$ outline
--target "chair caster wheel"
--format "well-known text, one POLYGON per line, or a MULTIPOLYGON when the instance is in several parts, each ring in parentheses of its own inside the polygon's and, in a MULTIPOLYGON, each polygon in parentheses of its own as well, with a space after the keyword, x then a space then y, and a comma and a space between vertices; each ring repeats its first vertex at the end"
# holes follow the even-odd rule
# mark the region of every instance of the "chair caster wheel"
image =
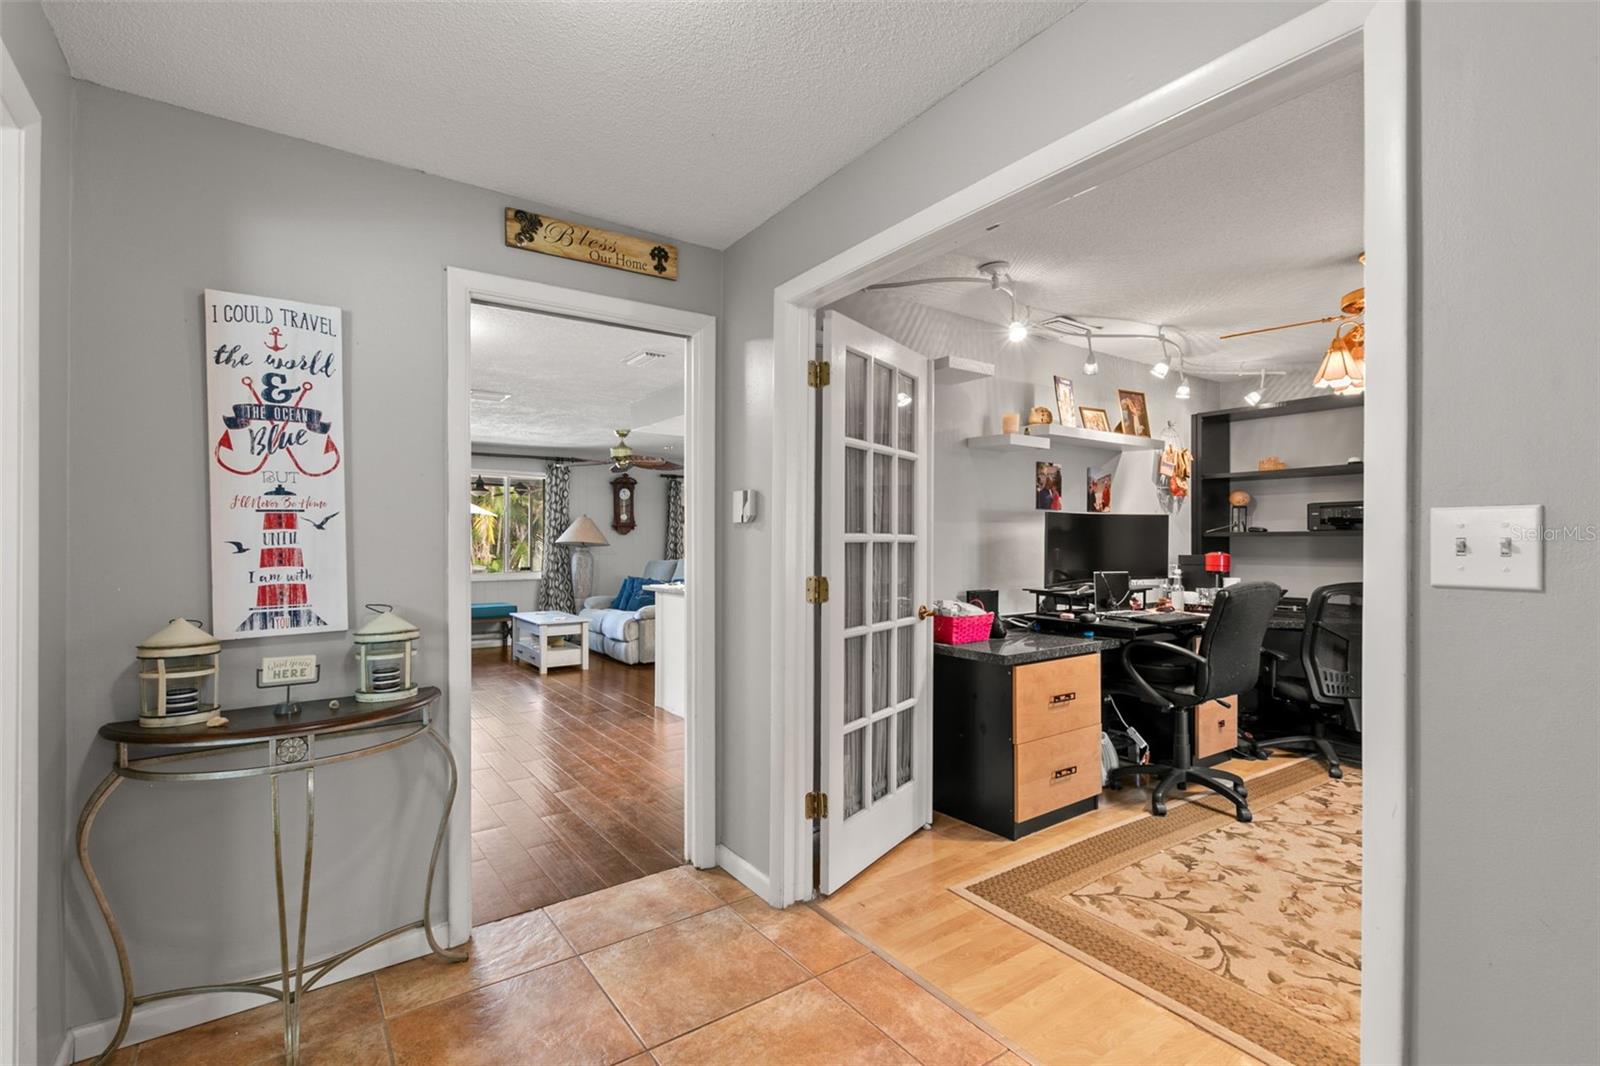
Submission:
POLYGON ((1156 816, 1165 816, 1167 813, 1167 807, 1165 803, 1160 801, 1154 801, 1151 806, 1152 814, 1156 816))
POLYGON ((1341 779, 1343 776, 1342 768, 1338 766, 1331 766, 1328 771, 1329 777, 1335 779, 1341 779))
POLYGON ((1244 823, 1249 823, 1253 821, 1253 815, 1251 811, 1247 809, 1242 809, 1237 812, 1237 821, 1244 823))

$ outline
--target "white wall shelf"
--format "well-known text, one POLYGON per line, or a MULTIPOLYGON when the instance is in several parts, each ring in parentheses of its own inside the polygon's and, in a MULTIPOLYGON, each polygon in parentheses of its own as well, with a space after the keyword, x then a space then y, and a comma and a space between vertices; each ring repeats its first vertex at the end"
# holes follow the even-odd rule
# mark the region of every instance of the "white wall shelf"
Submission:
POLYGON ((967 438, 967 447, 994 450, 1012 448, 1049 449, 1056 445, 1087 447, 1103 450, 1124 451, 1158 450, 1164 446, 1164 440, 1080 428, 1052 425, 1033 427, 1029 433, 1006 434, 967 438))
POLYGON ((1000 450, 1020 448, 1046 450, 1050 448, 1049 438, 1016 433, 966 438, 967 447, 988 450, 1000 450))
POLYGON ((994 364, 968 358, 953 356, 945 356, 934 359, 932 363, 936 383, 941 385, 961 383, 974 380, 993 378, 996 374, 994 364))

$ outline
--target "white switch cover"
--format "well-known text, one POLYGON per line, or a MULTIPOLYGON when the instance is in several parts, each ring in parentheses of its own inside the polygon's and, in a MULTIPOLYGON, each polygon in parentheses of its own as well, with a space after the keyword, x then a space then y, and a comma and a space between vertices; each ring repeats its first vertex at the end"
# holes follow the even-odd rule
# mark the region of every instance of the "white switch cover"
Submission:
POLYGON ((1543 591, 1543 505, 1490 507, 1433 508, 1431 512, 1430 544, 1431 586, 1451 587, 1543 591))

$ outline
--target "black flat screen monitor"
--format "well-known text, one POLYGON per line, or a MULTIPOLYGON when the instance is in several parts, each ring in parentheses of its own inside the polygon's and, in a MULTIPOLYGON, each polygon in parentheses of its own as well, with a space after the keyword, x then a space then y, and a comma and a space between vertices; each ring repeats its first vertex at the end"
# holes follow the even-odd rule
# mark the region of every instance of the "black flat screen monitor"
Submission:
POLYGON ((1048 587, 1074 581, 1089 582, 1095 571, 1127 571, 1133 579, 1165 577, 1168 565, 1168 518, 1163 515, 1130 515, 1048 512, 1045 517, 1045 582, 1048 587))

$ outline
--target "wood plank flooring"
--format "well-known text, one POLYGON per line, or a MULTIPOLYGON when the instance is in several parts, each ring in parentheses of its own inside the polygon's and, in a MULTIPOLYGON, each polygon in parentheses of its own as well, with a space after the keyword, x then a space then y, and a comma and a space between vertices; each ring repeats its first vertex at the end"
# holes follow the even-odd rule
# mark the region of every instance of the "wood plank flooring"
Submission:
MULTIPOLYGON (((936 813, 933 828, 913 835, 835 894, 818 901, 820 909, 991 1028, 1036 1062, 1051 1064, 1255 1064, 1255 1059, 1183 1018, 949 891, 949 887, 1042 855, 1148 813, 1148 792, 1140 788, 1102 794, 1101 809, 1013 842, 936 813)), ((1268 761, 1233 760, 1221 766, 1248 779, 1281 767, 1295 756, 1278 756, 1268 761)), ((1229 806, 1215 797, 1197 801, 1220 810, 1229 806)))
POLYGON ((475 926, 672 868, 683 862, 683 721, 653 706, 654 673, 652 665, 627 665, 592 653, 590 670, 557 669, 542 677, 532 668, 506 661, 498 648, 473 652, 472 750, 472 833, 473 921, 475 926))

